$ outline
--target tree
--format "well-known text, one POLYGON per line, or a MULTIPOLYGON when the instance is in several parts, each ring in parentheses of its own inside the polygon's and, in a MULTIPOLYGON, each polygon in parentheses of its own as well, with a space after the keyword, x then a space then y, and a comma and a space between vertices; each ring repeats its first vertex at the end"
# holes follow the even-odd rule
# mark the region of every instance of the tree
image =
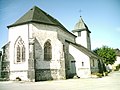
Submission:
POLYGON ((95 53, 99 56, 103 58, 103 62, 106 64, 113 64, 115 62, 116 58, 116 54, 114 49, 110 48, 107 46, 103 46, 102 48, 98 48, 92 51, 95 53))

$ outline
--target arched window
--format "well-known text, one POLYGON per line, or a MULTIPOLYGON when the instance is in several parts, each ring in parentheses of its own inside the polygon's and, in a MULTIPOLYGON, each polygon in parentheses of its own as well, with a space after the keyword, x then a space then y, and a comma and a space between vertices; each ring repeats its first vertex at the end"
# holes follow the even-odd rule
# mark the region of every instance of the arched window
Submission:
POLYGON ((51 44, 48 40, 44 45, 44 60, 47 60, 48 61, 52 59, 52 49, 51 44))
POLYGON ((24 42, 20 36, 16 41, 15 46, 15 63, 20 63, 25 61, 25 49, 24 42))

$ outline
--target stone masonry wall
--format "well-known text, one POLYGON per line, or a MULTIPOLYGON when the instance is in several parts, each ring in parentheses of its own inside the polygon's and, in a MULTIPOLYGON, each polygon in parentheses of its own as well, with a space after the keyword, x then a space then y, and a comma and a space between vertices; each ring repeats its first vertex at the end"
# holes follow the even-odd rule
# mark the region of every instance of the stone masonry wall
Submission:
POLYGON ((58 71, 60 70, 54 69, 36 69, 36 76, 35 80, 38 81, 50 80, 54 80, 58 79, 58 71))
POLYGON ((40 80, 44 80, 61 79, 65 79, 65 65, 64 58, 63 45, 60 40, 59 40, 57 35, 58 35, 57 33, 58 27, 48 25, 38 24, 33 23, 32 26, 32 30, 29 32, 31 33, 30 36, 32 33, 32 38, 35 38, 35 42, 34 46, 35 44, 34 50, 35 48, 35 58, 34 56, 35 60, 35 78, 38 82, 40 80), (47 40, 49 40, 51 44, 52 48, 52 59, 49 61, 44 60, 44 45, 47 40))

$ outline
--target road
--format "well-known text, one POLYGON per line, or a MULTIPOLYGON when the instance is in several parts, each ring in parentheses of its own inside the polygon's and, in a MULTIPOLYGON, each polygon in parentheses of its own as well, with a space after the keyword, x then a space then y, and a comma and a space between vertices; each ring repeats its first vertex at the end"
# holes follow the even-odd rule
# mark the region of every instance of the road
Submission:
POLYGON ((113 72, 109 74, 110 75, 102 78, 97 78, 81 79, 72 79, 64 80, 50 81, 34 82, 16 82, 10 81, 4 82, 0 82, 0 90, 120 90, 120 71, 115 71, 117 72, 113 72))

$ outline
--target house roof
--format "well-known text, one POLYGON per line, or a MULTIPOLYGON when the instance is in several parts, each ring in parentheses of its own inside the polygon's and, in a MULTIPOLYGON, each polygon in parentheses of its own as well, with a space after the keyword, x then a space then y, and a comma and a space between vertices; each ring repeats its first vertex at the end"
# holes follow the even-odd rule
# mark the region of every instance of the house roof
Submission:
POLYGON ((77 48, 82 52, 91 57, 93 57, 99 59, 101 58, 98 56, 93 52, 89 50, 83 46, 79 44, 71 42, 72 41, 64 40, 67 42, 71 44, 77 48))
POLYGON ((119 56, 120 56, 120 50, 119 49, 115 49, 116 55, 119 56))
POLYGON ((32 8, 19 19, 14 23, 13 24, 8 26, 8 28, 14 26, 25 24, 31 22, 39 23, 48 24, 52 25, 59 26, 62 28, 66 29, 60 22, 45 12, 36 6, 35 6, 32 8))
POLYGON ((88 28, 86 24, 84 22, 81 16, 80 15, 80 19, 76 24, 74 28, 75 29, 71 31, 74 32, 86 30, 91 33, 88 28))

